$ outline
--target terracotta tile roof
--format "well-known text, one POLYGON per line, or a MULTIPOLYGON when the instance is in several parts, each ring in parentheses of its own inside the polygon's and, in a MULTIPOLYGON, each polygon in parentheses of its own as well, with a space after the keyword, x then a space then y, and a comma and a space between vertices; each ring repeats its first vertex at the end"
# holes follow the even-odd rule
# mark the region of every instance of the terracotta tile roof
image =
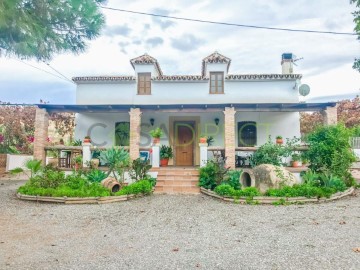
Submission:
POLYGON ((229 70, 230 62, 231 64, 231 59, 221 54, 216 51, 215 52, 206 57, 202 60, 202 76, 203 76, 207 75, 205 73, 206 64, 209 63, 223 63, 227 64, 227 70, 229 70))
POLYGON ((224 78, 227 80, 277 80, 296 79, 301 79, 303 75, 299 74, 229 74, 224 78))
POLYGON ((74 77, 71 79, 75 82, 80 82, 89 81, 87 82, 96 81, 134 81, 137 79, 133 76, 86 76, 84 77, 74 77))
POLYGON ((154 64, 157 71, 160 76, 164 75, 163 74, 159 64, 157 60, 153 57, 145 53, 145 54, 135 58, 131 59, 130 62, 134 69, 135 69, 134 65, 137 64, 154 64))

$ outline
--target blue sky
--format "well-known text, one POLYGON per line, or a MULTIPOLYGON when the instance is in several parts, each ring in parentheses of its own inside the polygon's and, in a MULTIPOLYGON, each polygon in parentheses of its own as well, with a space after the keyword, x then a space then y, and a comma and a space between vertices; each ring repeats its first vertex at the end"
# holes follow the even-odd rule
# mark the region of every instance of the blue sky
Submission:
MULTIPOLYGON (((232 59, 230 70, 231 74, 264 73, 281 73, 280 61, 282 52, 292 52, 299 57, 304 57, 295 68, 295 72, 303 74, 302 82, 310 85, 311 91, 309 98, 338 95, 360 93, 360 74, 351 68, 354 58, 360 56, 360 42, 353 36, 318 35, 248 29, 170 20, 104 10, 107 22, 100 38, 88 43, 88 50, 80 55, 64 54, 56 57, 49 63, 68 78, 86 75, 133 75, 129 60, 146 52, 158 60, 165 75, 181 74, 201 74, 201 59, 216 50, 232 59)), ((300 0, 296 1, 274 0, 248 1, 244 0, 210 1, 174 0, 170 2, 166 0, 149 1, 121 1, 109 0, 106 5, 112 7, 177 16, 235 23, 302 29, 348 32, 353 32, 354 25, 351 13, 354 9, 347 0, 300 0)), ((38 103, 40 99, 56 104, 75 104, 75 85, 69 81, 63 80, 31 67, 17 60, 2 55, 0 59, 0 100, 16 103, 38 103)), ((54 72, 45 63, 23 60, 27 63, 50 72, 54 72)))

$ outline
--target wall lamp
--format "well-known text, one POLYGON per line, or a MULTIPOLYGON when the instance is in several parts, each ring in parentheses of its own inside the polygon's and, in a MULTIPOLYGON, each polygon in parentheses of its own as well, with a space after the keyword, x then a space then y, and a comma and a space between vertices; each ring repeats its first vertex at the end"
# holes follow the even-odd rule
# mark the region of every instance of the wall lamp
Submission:
POLYGON ((154 126, 154 120, 155 122, 154 118, 151 118, 150 121, 151 126, 154 126))
POLYGON ((214 121, 217 126, 219 123, 219 118, 215 118, 214 121))

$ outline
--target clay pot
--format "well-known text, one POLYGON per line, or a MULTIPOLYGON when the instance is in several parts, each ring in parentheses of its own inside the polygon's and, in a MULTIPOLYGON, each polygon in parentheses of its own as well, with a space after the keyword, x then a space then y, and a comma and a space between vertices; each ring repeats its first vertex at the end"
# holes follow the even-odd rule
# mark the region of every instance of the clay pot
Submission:
POLYGON ((153 144, 156 145, 160 143, 160 138, 153 138, 153 144))
POLYGON ((292 161, 292 167, 300 167, 300 161, 292 161))
POLYGON ((85 139, 84 138, 83 143, 91 143, 91 139, 85 139))
POLYGON ((108 189, 112 192, 114 193, 120 190, 120 183, 113 177, 108 177, 101 181, 102 186, 108 189))
POLYGON ((200 143, 207 143, 207 138, 205 137, 201 137, 199 140, 200 143))
POLYGON ((281 145, 282 143, 283 145, 283 139, 276 139, 276 143, 281 145))
POLYGON ((93 158, 92 160, 91 158, 91 163, 94 168, 97 169, 99 166, 100 160, 97 158, 93 158))
POLYGON ((160 159, 160 166, 164 167, 168 166, 169 159, 160 159))

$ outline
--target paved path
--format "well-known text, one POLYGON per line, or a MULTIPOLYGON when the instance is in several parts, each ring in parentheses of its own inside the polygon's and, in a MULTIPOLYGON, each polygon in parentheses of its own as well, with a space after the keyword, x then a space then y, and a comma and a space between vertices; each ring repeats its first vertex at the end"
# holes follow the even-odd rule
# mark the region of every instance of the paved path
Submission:
POLYGON ((23 182, 15 181, 0 181, 0 269, 159 269, 325 269, 360 269, 360 254, 351 250, 360 246, 360 197, 353 197, 331 203, 316 205, 269 206, 236 205, 221 202, 203 195, 156 195, 127 202, 103 205, 66 205, 48 204, 20 201, 13 197, 16 189, 23 182))

